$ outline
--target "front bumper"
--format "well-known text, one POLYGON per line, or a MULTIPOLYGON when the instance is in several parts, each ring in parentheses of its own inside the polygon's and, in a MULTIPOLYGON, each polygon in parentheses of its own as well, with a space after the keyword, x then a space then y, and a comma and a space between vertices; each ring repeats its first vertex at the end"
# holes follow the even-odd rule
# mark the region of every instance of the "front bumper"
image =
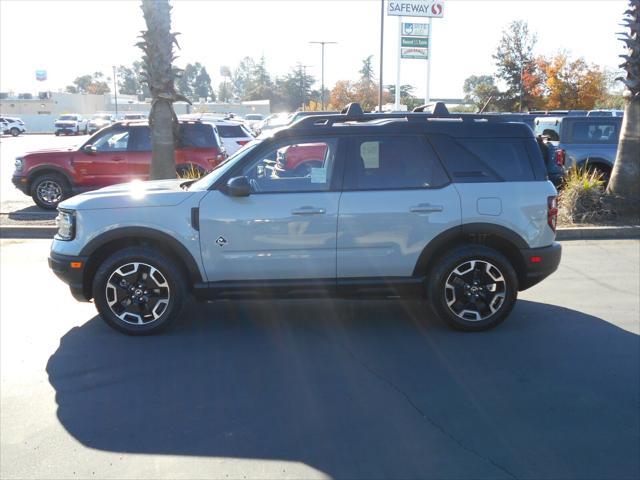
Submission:
POLYGON ((26 176, 18 175, 13 175, 12 178, 12 182, 17 189, 18 189, 26 195, 29 195, 28 186, 28 180, 26 176))
POLYGON ((519 290, 525 290, 538 283, 556 271, 560 263, 562 248, 559 243, 555 242, 547 247, 520 250, 525 267, 519 278, 519 290))
POLYGON ((55 132, 60 133, 60 132, 65 133, 74 133, 78 130, 78 126, 57 126, 53 128, 55 128, 55 132))
POLYGON ((51 269, 56 276, 69 285, 71 293, 76 300, 85 302, 89 301, 90 296, 85 294, 84 283, 84 273, 86 265, 87 257, 81 256, 74 256, 62 255, 55 252, 50 252, 48 263, 51 269), (76 264, 74 269, 71 264, 76 264), (80 266, 76 266, 79 262, 80 266))

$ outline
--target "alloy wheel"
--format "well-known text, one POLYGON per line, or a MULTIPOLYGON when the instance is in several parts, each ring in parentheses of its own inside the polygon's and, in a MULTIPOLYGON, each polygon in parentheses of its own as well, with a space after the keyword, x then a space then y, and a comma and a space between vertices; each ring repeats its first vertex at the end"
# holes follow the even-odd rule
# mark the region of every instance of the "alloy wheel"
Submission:
POLYGON ((136 325, 146 325, 158 320, 167 309, 171 298, 169 284, 164 275, 156 268, 151 265, 140 262, 132 262, 124 265, 113 271, 108 280, 105 289, 106 301, 113 314, 126 323, 136 325))
POLYGON ((38 197, 42 202, 46 204, 55 205, 62 200, 63 190, 61 185, 56 182, 52 180, 46 180, 37 185, 37 193, 38 197))
POLYGON ((448 276, 445 285, 444 293, 447 306, 457 317, 467 321, 482 321, 494 314, 504 303, 506 295, 506 280, 501 271, 493 264, 485 260, 467 260, 454 268, 448 276))

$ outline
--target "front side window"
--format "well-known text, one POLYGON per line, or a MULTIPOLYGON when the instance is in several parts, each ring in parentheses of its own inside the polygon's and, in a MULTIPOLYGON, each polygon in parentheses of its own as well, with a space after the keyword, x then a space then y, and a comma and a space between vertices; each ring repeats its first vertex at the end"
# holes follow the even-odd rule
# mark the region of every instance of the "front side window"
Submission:
POLYGON ((381 136, 373 138, 362 138, 355 141, 355 148, 348 159, 346 174, 346 190, 366 190, 424 188, 440 187, 448 183, 448 179, 432 148, 420 136, 381 136))
POLYGON ((271 149, 243 168, 242 174, 248 178, 251 184, 253 193, 276 193, 326 191, 330 190, 331 179, 335 165, 338 141, 334 138, 326 139, 316 141, 292 142, 281 144, 271 149))
POLYGON ((118 152, 127 151, 128 148, 130 135, 128 130, 122 130, 119 129, 115 130, 109 130, 103 134, 93 142, 92 146, 99 152, 118 152))

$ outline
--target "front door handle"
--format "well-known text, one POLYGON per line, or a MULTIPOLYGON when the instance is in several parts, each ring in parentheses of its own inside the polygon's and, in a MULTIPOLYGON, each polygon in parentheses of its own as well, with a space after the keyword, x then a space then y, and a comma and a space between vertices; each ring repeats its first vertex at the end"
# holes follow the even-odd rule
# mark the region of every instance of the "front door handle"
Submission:
POLYGON ((304 206, 297 209, 292 210, 292 215, 312 215, 325 214, 326 210, 323 208, 317 208, 308 206, 304 206))
POLYGON ((434 205, 428 204, 424 203, 426 204, 420 204, 410 207, 410 212, 413 213, 428 213, 439 212, 443 211, 443 206, 441 205, 434 205))

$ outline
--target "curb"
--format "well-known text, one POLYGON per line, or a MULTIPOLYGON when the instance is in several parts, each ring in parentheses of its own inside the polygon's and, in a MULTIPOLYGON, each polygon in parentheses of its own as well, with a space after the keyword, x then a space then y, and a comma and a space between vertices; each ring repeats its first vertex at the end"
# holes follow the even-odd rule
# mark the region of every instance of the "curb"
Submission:
POLYGON ((2 225, 0 228, 0 239, 52 239, 57 231, 57 226, 47 226, 33 225, 29 226, 17 225, 2 225))
POLYGON ((640 239, 640 226, 623 226, 583 227, 574 227, 560 228, 557 230, 556 241, 576 240, 633 239, 640 239))
MULTIPOLYGON (((609 227, 579 227, 561 228, 557 230, 556 241, 585 240, 624 239, 640 239, 640 226, 631 226, 609 227)), ((2 225, 0 228, 0 238, 7 239, 51 239, 57 231, 57 227, 52 225, 2 225)))

